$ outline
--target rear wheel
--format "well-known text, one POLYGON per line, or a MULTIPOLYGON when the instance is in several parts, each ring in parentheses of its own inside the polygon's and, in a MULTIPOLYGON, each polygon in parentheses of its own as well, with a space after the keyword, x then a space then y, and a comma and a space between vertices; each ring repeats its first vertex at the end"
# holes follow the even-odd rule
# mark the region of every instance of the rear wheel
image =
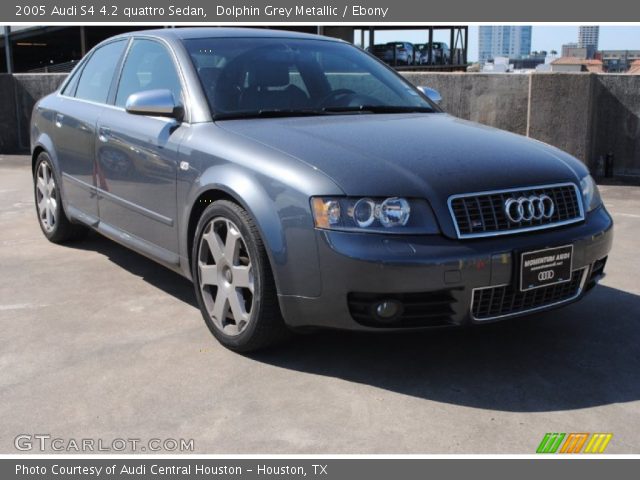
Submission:
POLYGON ((197 299, 205 322, 218 341, 231 350, 242 352, 254 351, 275 344, 287 336, 288 331, 281 316, 277 299, 276 289, 266 251, 255 224, 249 214, 237 204, 224 200, 213 202, 203 213, 196 230, 192 255, 192 270, 197 299))
POLYGON ((55 243, 61 243, 86 236, 88 229, 82 225, 72 224, 67 217, 62 206, 62 199, 58 181, 50 158, 47 153, 41 152, 37 159, 34 174, 34 192, 36 208, 40 227, 47 239, 55 243))

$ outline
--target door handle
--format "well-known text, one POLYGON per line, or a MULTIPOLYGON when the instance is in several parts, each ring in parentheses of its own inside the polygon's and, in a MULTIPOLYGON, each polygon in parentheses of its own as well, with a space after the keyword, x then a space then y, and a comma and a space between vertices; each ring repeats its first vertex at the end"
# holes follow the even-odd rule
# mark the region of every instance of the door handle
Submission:
POLYGON ((99 127, 98 136, 99 140, 104 143, 107 143, 109 140, 110 135, 111 137, 111 129, 107 127, 99 127))
POLYGON ((59 113, 56 113, 55 118, 55 125, 57 128, 61 128, 64 117, 64 115, 59 113))

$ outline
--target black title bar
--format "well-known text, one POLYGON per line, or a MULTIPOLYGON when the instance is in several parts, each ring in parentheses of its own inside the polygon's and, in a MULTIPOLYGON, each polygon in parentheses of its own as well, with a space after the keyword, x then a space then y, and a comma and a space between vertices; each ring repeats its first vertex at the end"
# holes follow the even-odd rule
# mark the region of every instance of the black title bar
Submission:
POLYGON ((223 22, 262 23, 302 22, 309 23, 345 23, 402 22, 423 23, 446 22, 572 22, 591 23, 640 21, 640 2, 630 2, 626 0, 608 0, 605 8, 592 0, 575 1, 539 0, 532 2, 515 2, 511 0, 455 0, 451 2, 417 2, 413 0, 362 0, 358 2, 275 0, 221 1, 197 0, 59 0, 54 2, 41 0, 11 0, 0 2, 0 24, 15 23, 46 24, 67 22, 92 23, 101 22, 126 23, 159 22, 170 24, 201 22, 214 24, 223 22))

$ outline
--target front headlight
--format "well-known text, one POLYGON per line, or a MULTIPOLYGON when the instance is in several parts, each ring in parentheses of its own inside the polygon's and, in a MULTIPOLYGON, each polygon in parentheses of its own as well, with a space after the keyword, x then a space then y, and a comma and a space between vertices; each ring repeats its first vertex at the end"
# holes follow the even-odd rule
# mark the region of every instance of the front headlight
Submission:
POLYGON ((590 212, 600 206, 602 203, 601 197, 597 186, 594 180, 591 175, 587 175, 582 179, 580 183, 582 194, 584 207, 586 212, 590 212))
POLYGON ((435 217, 427 201, 423 199, 409 199, 398 197, 381 198, 371 197, 312 197, 311 203, 315 226, 319 228, 336 230, 415 234, 434 234, 439 232, 435 217))

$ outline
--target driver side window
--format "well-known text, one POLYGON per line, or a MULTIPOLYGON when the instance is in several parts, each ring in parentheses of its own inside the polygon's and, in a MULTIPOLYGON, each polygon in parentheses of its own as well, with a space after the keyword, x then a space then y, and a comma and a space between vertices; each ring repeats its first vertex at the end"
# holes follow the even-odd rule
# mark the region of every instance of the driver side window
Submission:
POLYGON ((167 89, 171 91, 176 102, 182 102, 182 90, 178 74, 170 54, 166 47, 157 41, 142 39, 135 39, 127 55, 120 80, 116 97, 116 106, 124 107, 127 99, 131 94, 143 91, 159 89, 167 89))

